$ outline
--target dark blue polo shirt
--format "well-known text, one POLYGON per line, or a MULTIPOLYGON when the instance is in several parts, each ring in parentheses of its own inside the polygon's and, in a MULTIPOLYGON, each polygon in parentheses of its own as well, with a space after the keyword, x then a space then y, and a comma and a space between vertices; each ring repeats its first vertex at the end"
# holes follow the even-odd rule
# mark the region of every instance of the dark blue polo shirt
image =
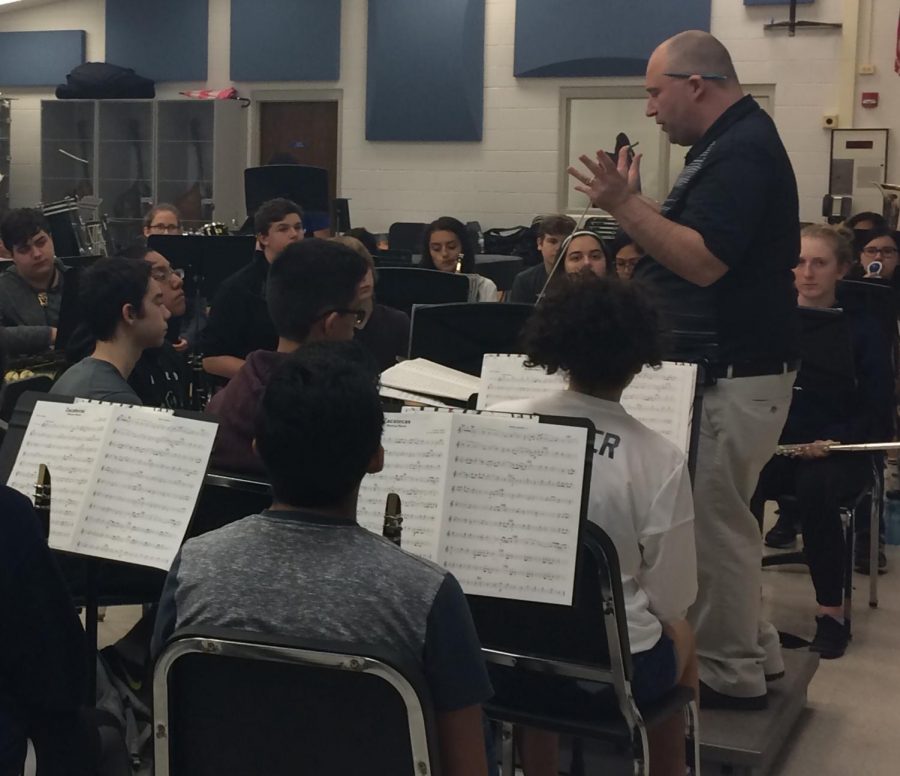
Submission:
POLYGON ((686 281, 647 256, 637 266, 634 274, 657 290, 659 307, 668 328, 709 333, 708 340, 718 345, 717 363, 727 364, 750 361, 776 361, 794 359, 798 353, 798 328, 792 270, 799 254, 799 208, 796 182, 789 159, 772 120, 749 95, 726 110, 686 155, 686 165, 661 209, 663 216, 699 232, 710 252, 729 267, 726 275, 705 289, 686 281))

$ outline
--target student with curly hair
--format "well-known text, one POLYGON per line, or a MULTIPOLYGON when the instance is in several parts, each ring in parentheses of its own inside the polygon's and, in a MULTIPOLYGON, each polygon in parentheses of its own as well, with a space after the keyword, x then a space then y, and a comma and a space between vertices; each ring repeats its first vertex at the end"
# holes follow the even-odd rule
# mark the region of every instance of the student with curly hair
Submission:
MULTIPOLYGON (((639 706, 653 701, 678 684, 697 690, 697 661, 693 632, 684 617, 697 592, 697 580, 691 487, 684 455, 676 446, 629 415, 620 403, 623 391, 645 366, 659 366, 662 357, 657 314, 637 282, 597 276, 587 267, 578 274, 564 275, 548 292, 527 323, 522 337, 530 365, 540 365, 550 373, 562 372, 568 377, 568 387, 533 399, 500 403, 491 410, 589 418, 597 429, 597 446, 591 479, 589 517, 611 537, 620 561, 625 608, 634 669, 632 691, 639 706)), ((685 773, 683 721, 678 715, 649 732, 654 774, 685 773)), ((557 773, 557 736, 530 728, 520 738, 526 776, 557 773)))

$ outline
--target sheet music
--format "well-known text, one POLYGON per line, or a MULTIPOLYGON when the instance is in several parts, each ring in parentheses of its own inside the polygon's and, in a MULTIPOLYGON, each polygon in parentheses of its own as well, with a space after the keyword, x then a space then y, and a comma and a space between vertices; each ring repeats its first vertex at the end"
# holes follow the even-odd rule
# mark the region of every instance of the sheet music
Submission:
POLYGON ((109 419, 113 409, 112 405, 71 404, 37 401, 7 484, 25 495, 33 502, 39 464, 48 466, 51 480, 51 505, 49 546, 59 549, 70 549, 75 529, 84 504, 85 491, 95 475, 109 419))
POLYGON ((460 371, 449 368, 424 359, 419 358, 401 362, 382 372, 380 379, 382 385, 387 387, 429 396, 447 398, 464 401, 479 390, 479 378, 460 371))
POLYGON ((382 385, 379 389, 379 395, 384 398, 389 398, 398 399, 407 402, 412 402, 426 406, 446 408, 452 406, 446 404, 435 398, 407 391, 392 388, 382 385))
MULTIPOLYGON (((216 424, 178 417, 168 413, 147 414, 147 408, 115 406, 112 411, 110 438, 100 454, 98 475, 87 490, 84 513, 74 532, 72 550, 78 553, 168 570, 182 542, 195 506, 216 433, 216 424)), ((52 502, 56 499, 55 480, 51 469, 52 502)))
MULTIPOLYGON (((697 368, 695 364, 664 361, 658 370, 646 366, 623 392, 621 404, 634 417, 675 444, 686 454, 689 448, 694 394, 696 382, 697 368)), ((526 368, 524 355, 486 354, 483 363, 481 383, 477 405, 479 409, 504 401, 534 398, 544 393, 566 388, 566 380, 562 374, 547 375, 541 367, 526 368)))
POLYGON ((455 575, 466 593, 558 604, 572 604, 587 434, 586 428, 537 424, 527 419, 455 415, 451 440, 444 511, 445 515, 439 562, 455 575))
POLYGON ((669 362, 665 361, 659 369, 646 367, 634 379, 622 395, 621 404, 630 414, 650 428, 671 441, 684 453, 688 453, 690 443, 693 403, 696 382, 697 364, 669 362))
POLYGON ((413 412, 400 414, 395 413, 386 419, 382 440, 385 452, 383 472, 364 477, 360 489, 357 510, 357 518, 360 525, 377 534, 382 535, 385 504, 388 493, 395 492, 400 496, 403 520, 402 529, 402 548, 437 563, 440 534, 441 508, 445 492, 447 460, 451 427, 451 414, 444 412, 413 412))
POLYGON ((558 372, 549 376, 542 367, 527 368, 524 364, 527 356, 520 354, 484 354, 477 404, 477 409, 481 410, 500 402, 533 398, 543 393, 564 389, 567 384, 564 374, 558 372))

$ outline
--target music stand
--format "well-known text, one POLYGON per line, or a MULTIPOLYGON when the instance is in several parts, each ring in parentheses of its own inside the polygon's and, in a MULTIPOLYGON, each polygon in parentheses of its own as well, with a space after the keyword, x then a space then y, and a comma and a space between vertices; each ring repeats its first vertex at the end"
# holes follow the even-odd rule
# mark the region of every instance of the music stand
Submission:
POLYGON ((148 240, 148 247, 164 256, 174 268, 185 270, 184 289, 186 297, 195 300, 199 297, 211 300, 224 280, 247 265, 253 258, 255 239, 253 235, 219 236, 185 235, 151 235, 148 240))
POLYGON ((463 303, 459 304, 415 305, 412 313, 409 358, 426 358, 437 363, 475 375, 480 375, 483 358, 486 353, 516 354, 521 352, 519 338, 522 328, 534 309, 532 305, 519 304, 463 303))
MULTIPOLYGON (((53 549, 59 558, 73 561, 61 564, 78 574, 83 573, 85 624, 88 652, 88 696, 86 705, 94 706, 96 697, 96 659, 98 640, 98 610, 101 603, 101 594, 116 597, 116 591, 101 591, 100 571, 107 564, 112 568, 130 571, 141 578, 138 585, 152 583, 158 585, 151 600, 157 600, 167 572, 152 568, 53 549)), ((37 401, 72 404, 74 397, 30 391, 19 398, 10 420, 8 429, 0 446, 0 482, 8 482, 37 401)), ((209 414, 175 409, 174 414, 179 417, 190 418, 216 424, 217 420, 209 414)), ((136 596, 145 600, 133 601, 133 595, 128 597, 128 602, 147 603, 146 596, 136 596)), ((196 513, 196 503, 195 512, 188 525, 185 536, 189 535, 196 513)), ((66 583, 70 583, 74 580, 69 576, 66 583)), ((82 582, 80 577, 73 581, 82 582)))
POLYGON ((375 297, 382 304, 404 311, 410 315, 414 304, 439 304, 455 302, 466 302, 469 294, 469 279, 466 275, 412 267, 386 267, 378 270, 375 288, 375 297))
POLYGON ((475 258, 475 267, 474 272, 492 280, 500 291, 505 291, 511 289, 515 278, 523 268, 523 259, 517 256, 478 254, 475 258))
POLYGON ((836 289, 837 302, 849 311, 865 310, 874 318, 884 333, 891 348, 892 353, 896 353, 898 337, 897 320, 897 305, 894 288, 889 282, 880 278, 868 278, 857 280, 839 280, 836 289))
POLYGON ((852 332, 846 317, 840 309, 801 308, 799 309, 800 319, 800 350, 802 358, 795 382, 795 388, 808 391, 814 395, 851 395, 855 388, 854 376, 856 372, 852 332))
POLYGON ((245 199, 248 216, 252 218, 262 203, 275 198, 286 198, 301 206, 304 210, 317 211, 326 214, 330 213, 328 169, 313 166, 288 164, 290 165, 268 165, 257 167, 245 168, 244 175, 245 199))

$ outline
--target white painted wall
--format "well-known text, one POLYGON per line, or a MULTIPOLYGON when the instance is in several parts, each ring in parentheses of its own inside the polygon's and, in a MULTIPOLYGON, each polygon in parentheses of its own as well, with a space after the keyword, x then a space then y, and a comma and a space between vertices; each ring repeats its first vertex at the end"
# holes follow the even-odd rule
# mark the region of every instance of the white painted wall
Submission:
MULTIPOLYGON (((486 227, 528 223, 535 214, 556 209, 563 129, 560 125, 560 91, 561 87, 642 83, 640 79, 516 79, 512 76, 515 10, 515 0, 486 0, 485 97, 484 140, 480 143, 375 143, 364 140, 366 28, 366 0, 344 0, 343 13, 341 77, 340 82, 236 84, 244 96, 300 95, 305 98, 330 97, 338 89, 341 96, 341 129, 339 185, 342 195, 350 197, 353 222, 381 232, 394 220, 427 220, 450 213, 464 220, 478 220, 486 227)), ((837 112, 842 38, 837 32, 765 33, 761 26, 771 17, 786 18, 787 8, 774 6, 745 8, 739 0, 713 0, 712 30, 731 50, 742 82, 775 85, 774 115, 795 167, 801 196, 801 218, 816 220, 827 187, 829 136, 821 125, 823 113, 837 112)), ((898 4, 892 0, 862 0, 864 18, 859 31, 860 57, 877 65, 876 75, 859 77, 856 90, 881 91, 881 107, 869 112, 857 107, 854 120, 863 127, 886 126, 894 130, 889 157, 889 180, 900 180, 900 82, 892 67, 898 4), (873 10, 870 47, 867 11, 873 10)), ((39 100, 53 94, 51 90, 6 90, 18 99, 13 112, 11 190, 14 206, 29 205, 39 200, 39 100)), ((104 45, 104 0, 67 0, 0 13, 0 30, 87 29, 89 59, 102 60, 104 45)), ((230 0, 210 0, 209 87, 228 86, 230 0)), ((801 19, 841 22, 847 0, 819 0, 814 6, 800 8, 801 19)), ((206 84, 162 84, 158 96, 171 97, 181 88, 197 88, 206 84)), ((255 121, 251 121, 250 163, 255 163, 255 121)), ((171 56, 161 43, 160 56, 171 56)))

